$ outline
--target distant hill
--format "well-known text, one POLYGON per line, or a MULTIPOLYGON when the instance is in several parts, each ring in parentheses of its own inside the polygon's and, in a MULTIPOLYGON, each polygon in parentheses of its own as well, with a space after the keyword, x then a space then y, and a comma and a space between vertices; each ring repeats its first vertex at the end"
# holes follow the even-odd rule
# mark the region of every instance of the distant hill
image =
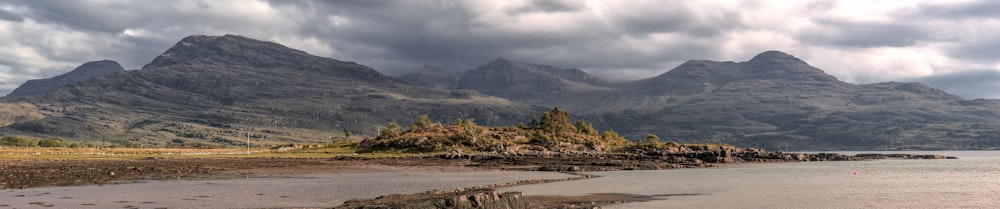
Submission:
MULTIPOLYGON (((648 133, 654 133, 669 139, 687 142, 713 142, 772 149, 821 150, 913 149, 975 149, 1000 147, 1000 106, 993 100, 966 100, 920 83, 902 83, 894 82, 859 85, 843 82, 791 55, 777 51, 767 51, 745 62, 692 60, 656 77, 623 83, 601 82, 597 79, 573 79, 548 73, 563 68, 499 59, 467 72, 459 87, 533 105, 564 107, 593 123, 598 128, 612 128, 634 139, 648 133)), ((578 70, 576 78, 591 78, 578 70)))
POLYGON ((83 64, 71 71, 61 75, 45 79, 41 79, 29 80, 11 92, 7 97, 22 97, 40 94, 48 92, 69 84, 97 77, 109 75, 118 72, 126 71, 116 61, 104 60, 100 61, 94 61, 83 64))
POLYGON ((891 82, 861 85, 843 82, 798 58, 779 51, 767 51, 743 62, 692 60, 653 78, 624 82, 609 82, 576 69, 498 58, 461 74, 427 66, 403 79, 389 76, 361 64, 318 57, 274 43, 234 35, 185 37, 141 69, 78 81, 45 93, 29 96, 0 98, 0 129, 0 135, 29 135, 65 137, 75 140, 166 146, 243 146, 248 136, 254 145, 342 139, 346 131, 356 136, 373 136, 390 121, 406 125, 424 113, 433 121, 453 121, 459 118, 472 118, 481 125, 498 126, 529 120, 533 114, 559 106, 602 131, 612 129, 629 139, 639 139, 651 132, 666 141, 720 143, 779 150, 965 149, 1000 149, 1000 101, 989 99, 966 100, 920 83, 891 82))
POLYGON ((408 83, 415 85, 426 87, 442 89, 454 89, 458 84, 461 74, 459 73, 454 73, 436 66, 426 65, 418 70, 407 73, 400 76, 400 79, 408 83))
POLYGON ((360 64, 313 56, 275 43, 256 40, 236 35, 186 37, 141 69, 75 83, 45 94, 7 100, 8 103, 18 102, 36 104, 39 114, 48 116, 43 119, 19 121, 8 126, 8 132, 42 134, 76 138, 109 138, 120 143, 139 143, 159 145, 236 145, 244 143, 248 135, 259 143, 282 143, 302 141, 327 141, 348 131, 358 136, 371 135, 387 121, 406 122, 420 114, 427 114, 437 119, 470 118, 491 118, 498 123, 528 117, 524 114, 542 109, 517 104, 503 99, 466 91, 441 90, 412 86, 360 64))
POLYGON ((616 94, 616 90, 610 87, 613 83, 605 81, 576 68, 564 68, 548 65, 541 65, 511 60, 500 56, 495 60, 464 73, 456 88, 461 89, 474 90, 486 94, 534 105, 549 106, 558 106, 573 110, 581 109, 602 98, 612 97, 616 94))

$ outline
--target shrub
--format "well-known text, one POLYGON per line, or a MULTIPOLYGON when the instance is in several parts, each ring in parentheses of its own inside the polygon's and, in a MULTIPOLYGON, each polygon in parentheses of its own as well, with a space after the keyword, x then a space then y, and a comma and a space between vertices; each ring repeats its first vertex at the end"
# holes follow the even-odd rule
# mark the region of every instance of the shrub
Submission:
POLYGON ((35 142, 29 139, 25 138, 9 136, 1 138, 0 139, 0 146, 19 147, 33 147, 37 146, 35 142))
POLYGON ((415 127, 421 129, 427 128, 431 126, 433 124, 427 115, 420 115, 412 125, 411 127, 415 127))
POLYGON ((38 142, 38 146, 41 147, 67 147, 67 145, 62 139, 56 138, 51 138, 49 139, 41 140, 38 142))
POLYGON ((397 123, 393 122, 389 122, 385 128, 381 130, 380 131, 380 137, 391 137, 395 136, 399 133, 400 129, 400 127, 397 123))

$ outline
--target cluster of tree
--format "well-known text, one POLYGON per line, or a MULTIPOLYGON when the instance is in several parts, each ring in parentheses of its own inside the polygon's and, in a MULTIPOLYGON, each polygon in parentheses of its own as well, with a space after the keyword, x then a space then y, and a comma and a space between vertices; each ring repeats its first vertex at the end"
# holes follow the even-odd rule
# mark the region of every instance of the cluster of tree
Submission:
POLYGON ((358 146, 365 148, 415 149, 415 151, 444 151, 456 147, 465 147, 481 151, 502 149, 506 147, 517 145, 535 145, 551 149, 558 149, 567 145, 581 145, 593 150, 605 150, 617 148, 633 144, 612 130, 608 130, 602 133, 598 131, 589 123, 583 120, 573 122, 567 112, 557 108, 548 112, 544 112, 540 120, 534 115, 527 126, 520 122, 517 126, 499 127, 486 127, 476 124, 473 119, 458 119, 452 124, 444 125, 440 122, 432 123, 427 115, 421 115, 410 125, 409 130, 403 131, 400 125, 394 122, 389 122, 380 132, 378 137, 362 141, 358 146))
POLYGON ((58 138, 54 138, 35 140, 28 138, 11 136, 8 136, 0 138, 0 146, 9 147, 68 147, 72 148, 85 147, 93 147, 92 145, 84 143, 67 143, 62 139, 58 138))

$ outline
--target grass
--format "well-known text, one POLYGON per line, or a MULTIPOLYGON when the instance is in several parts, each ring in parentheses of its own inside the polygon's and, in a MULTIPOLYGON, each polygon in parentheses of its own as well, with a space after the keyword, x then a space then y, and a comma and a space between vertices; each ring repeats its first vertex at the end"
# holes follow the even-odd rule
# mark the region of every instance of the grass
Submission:
POLYGON ((194 148, 54 148, 32 147, 0 147, 0 160, 16 160, 35 159, 58 160, 78 160, 127 159, 179 158, 330 158, 345 155, 376 158, 384 158, 426 156, 433 155, 438 153, 414 153, 389 151, 375 152, 360 152, 356 147, 356 142, 348 141, 341 141, 324 144, 307 144, 284 150, 269 148, 253 148, 249 149, 243 148, 198 149, 194 148))
MULTIPOLYGON (((211 157, 235 157, 241 155, 246 156, 247 149, 189 149, 167 148, 43 148, 37 147, 21 148, 4 147, 0 149, 0 160, 31 159, 47 159, 58 160, 81 159, 132 159, 155 158, 188 158, 211 157)), ((251 152, 256 152, 267 151, 261 149, 252 149, 251 152)))

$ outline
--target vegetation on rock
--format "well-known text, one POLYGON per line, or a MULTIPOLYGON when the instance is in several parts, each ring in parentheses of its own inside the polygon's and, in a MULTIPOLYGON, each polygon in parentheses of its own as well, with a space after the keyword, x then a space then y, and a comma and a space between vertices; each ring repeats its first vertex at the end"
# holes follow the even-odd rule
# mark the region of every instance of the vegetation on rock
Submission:
POLYGON ((451 124, 431 123, 427 115, 422 115, 411 125, 409 130, 397 133, 398 125, 391 121, 378 137, 366 139, 359 143, 359 148, 369 151, 386 150, 401 150, 411 152, 438 152, 449 151, 460 152, 464 151, 481 152, 514 153, 555 151, 562 152, 600 152, 620 149, 635 144, 622 137, 612 130, 601 133, 593 128, 591 124, 579 119, 574 123, 567 112, 557 107, 548 112, 544 112, 539 122, 534 116, 531 122, 527 125, 499 127, 486 127, 476 124, 473 119, 459 119, 451 124))

